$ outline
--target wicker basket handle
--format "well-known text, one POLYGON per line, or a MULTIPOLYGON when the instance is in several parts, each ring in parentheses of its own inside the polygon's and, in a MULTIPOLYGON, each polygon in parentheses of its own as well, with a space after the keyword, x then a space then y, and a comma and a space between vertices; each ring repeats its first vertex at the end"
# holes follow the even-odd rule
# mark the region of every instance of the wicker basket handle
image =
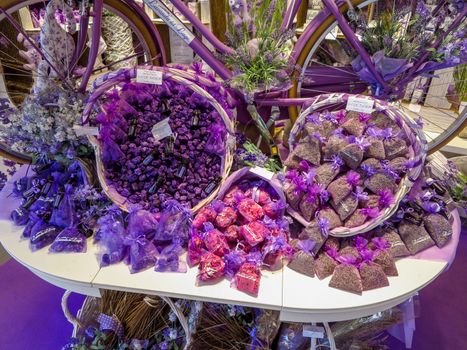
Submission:
POLYGON ((66 318, 75 328, 78 327, 82 327, 82 323, 71 313, 68 307, 68 299, 72 292, 68 290, 66 290, 62 297, 61 304, 62 310, 66 318))
MULTIPOLYGON (((183 329, 185 333, 186 339, 186 343, 184 349, 185 350, 187 350, 192 340, 191 333, 189 329, 188 323, 186 318, 183 314, 179 307, 168 297, 161 296, 160 298, 166 302, 170 307, 173 312, 174 312, 180 322, 183 329)), ((151 307, 155 307, 155 301, 151 297, 147 296, 144 298, 144 302, 151 307)))

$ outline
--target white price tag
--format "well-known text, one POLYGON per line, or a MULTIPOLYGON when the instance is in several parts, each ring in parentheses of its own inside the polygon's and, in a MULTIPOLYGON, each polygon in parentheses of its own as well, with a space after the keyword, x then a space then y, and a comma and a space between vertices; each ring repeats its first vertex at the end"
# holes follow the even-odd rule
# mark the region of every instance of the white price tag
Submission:
POLYGON ((354 96, 349 96, 346 108, 349 111, 353 111, 370 114, 373 110, 374 102, 373 100, 354 96))
POLYGON ((415 113, 420 113, 421 109, 422 106, 418 104, 412 103, 410 103, 408 107, 409 110, 415 113))
POLYGON ((137 83, 141 83, 157 85, 161 85, 162 83, 163 74, 161 71, 145 69, 137 69, 136 80, 137 83))
POLYGON ((259 176, 268 181, 272 180, 274 173, 266 169, 261 167, 256 166, 251 168, 250 167, 250 172, 259 176))
POLYGON ((78 137, 83 136, 98 136, 99 134, 99 130, 97 127, 85 126, 78 125, 74 125, 73 128, 73 129, 78 137))
POLYGON ((173 132, 169 124, 169 118, 167 118, 154 125, 152 129, 152 134, 156 141, 159 141, 173 134, 173 132))

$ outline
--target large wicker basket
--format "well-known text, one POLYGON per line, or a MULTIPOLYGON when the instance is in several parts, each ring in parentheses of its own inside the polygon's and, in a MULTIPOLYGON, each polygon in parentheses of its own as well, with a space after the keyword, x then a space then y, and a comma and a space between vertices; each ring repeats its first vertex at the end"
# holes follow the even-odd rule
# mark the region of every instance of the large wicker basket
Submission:
MULTIPOLYGON (((392 105, 368 96, 358 95, 359 98, 370 99, 374 101, 374 108, 377 112, 382 113, 393 120, 405 133, 409 141, 411 150, 410 150, 412 158, 417 165, 409 170, 405 176, 401 179, 397 193, 393 204, 384 210, 375 218, 373 218, 362 225, 354 228, 338 227, 330 230, 330 235, 337 237, 347 237, 367 232, 375 228, 391 217, 396 211, 400 202, 408 192, 417 178, 418 178, 423 168, 427 150, 427 141, 421 128, 407 115, 392 105)), ((338 94, 327 94, 319 96, 305 109, 301 113, 291 130, 289 138, 289 149, 292 150, 295 146, 305 125, 307 116, 315 112, 332 111, 340 110, 345 108, 348 98, 357 95, 344 94, 340 93, 338 94)), ((288 213, 305 226, 309 224, 300 213, 289 207, 288 208, 288 213)))
MULTIPOLYGON (((214 108, 219 114, 226 127, 227 132, 226 147, 224 155, 222 158, 221 175, 220 173, 221 180, 216 189, 208 196, 190 210, 194 213, 212 201, 216 196, 220 187, 229 174, 232 165, 235 146, 235 122, 234 118, 230 118, 223 107, 206 91, 197 84, 198 81, 203 84, 209 83, 208 79, 197 77, 192 73, 171 68, 164 68, 152 66, 145 66, 141 69, 149 70, 156 70, 162 72, 163 79, 187 86, 195 92, 207 99, 214 108)), ((127 69, 122 69, 99 78, 99 81, 94 83, 93 90, 83 112, 83 124, 88 124, 90 118, 98 109, 96 102, 108 91, 124 83, 134 80, 136 77, 138 67, 127 69)), ((99 181, 105 194, 117 205, 123 210, 128 212, 130 208, 131 204, 127 199, 118 193, 114 187, 107 182, 105 175, 104 166, 102 158, 102 150, 100 141, 95 136, 88 136, 89 140, 94 147, 96 153, 97 171, 99 181)))

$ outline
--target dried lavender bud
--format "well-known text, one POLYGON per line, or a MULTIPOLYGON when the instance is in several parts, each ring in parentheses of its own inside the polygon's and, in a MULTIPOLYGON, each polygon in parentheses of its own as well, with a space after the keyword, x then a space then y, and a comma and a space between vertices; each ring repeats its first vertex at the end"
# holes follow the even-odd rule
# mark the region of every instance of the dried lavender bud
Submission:
POLYGON ((327 188, 327 189, 331 196, 333 201, 337 203, 343 200, 350 194, 352 190, 352 186, 348 184, 347 180, 345 176, 342 176, 331 182, 327 188))
POLYGON ((352 116, 351 118, 347 118, 346 120, 341 126, 346 132, 350 134, 358 137, 362 136, 364 131, 366 127, 366 124, 360 121, 358 117, 354 117, 352 116))
POLYGON ((312 164, 316 165, 320 165, 321 155, 320 142, 317 138, 313 137, 307 137, 300 140, 298 144, 292 152, 293 155, 299 158, 307 161, 312 164))
MULTIPOLYGON (((384 229, 378 232, 378 236, 386 240, 390 245, 389 251, 390 255, 394 258, 400 257, 404 257, 410 255, 410 253, 406 246, 399 235, 395 229, 391 229, 387 228, 389 229, 384 229)), ((374 247, 370 242, 370 247, 374 249, 374 247)))
POLYGON ((367 158, 374 158, 382 160, 386 158, 384 145, 382 141, 374 137, 369 137, 367 141, 371 144, 366 148, 364 156, 367 158))
POLYGON ((315 268, 314 270, 315 261, 312 255, 305 252, 301 250, 297 250, 294 254, 291 260, 287 266, 293 270, 300 273, 311 277, 315 277, 315 268))
POLYGON ((290 206, 292 208, 295 210, 299 210, 299 204, 303 196, 303 193, 297 193, 297 192, 294 185, 289 185, 285 188, 284 193, 287 199, 287 202, 290 206))
POLYGON ((389 162, 389 167, 394 171, 399 174, 400 174, 406 171, 405 162, 406 164, 407 160, 405 157, 396 157, 389 162))
POLYGON ((339 251, 339 255, 349 255, 354 257, 358 259, 360 258, 360 255, 358 249, 355 247, 350 245, 346 245, 348 246, 342 247, 339 251))
POLYGON ((310 201, 306 195, 305 194, 300 202, 299 207, 299 208, 302 215, 304 217, 306 221, 310 221, 318 208, 319 204, 317 199, 311 200, 310 201))
POLYGON ((329 249, 329 248, 333 249, 337 251, 339 251, 340 247, 340 239, 337 238, 332 236, 329 236, 327 240, 325 242, 324 246, 329 249))
POLYGON ((384 250, 376 251, 376 255, 374 259, 374 262, 381 266, 383 270, 387 276, 398 276, 398 272, 393 258, 388 251, 384 250))
POLYGON ((423 218, 425 228, 435 242, 437 246, 441 248, 447 244, 451 238, 453 233, 451 224, 449 222, 446 218, 439 214, 430 214, 423 218))
POLYGON ((343 224, 339 217, 333 209, 328 207, 328 208, 321 209, 318 214, 318 219, 327 219, 329 223, 329 230, 342 226, 343 224))
POLYGON ((363 225, 366 221, 367 217, 363 209, 357 209, 347 220, 345 223, 345 227, 351 228, 356 227, 363 225))
POLYGON ((323 148, 324 158, 329 158, 333 155, 338 154, 338 152, 348 145, 348 142, 346 138, 339 135, 331 135, 323 148))

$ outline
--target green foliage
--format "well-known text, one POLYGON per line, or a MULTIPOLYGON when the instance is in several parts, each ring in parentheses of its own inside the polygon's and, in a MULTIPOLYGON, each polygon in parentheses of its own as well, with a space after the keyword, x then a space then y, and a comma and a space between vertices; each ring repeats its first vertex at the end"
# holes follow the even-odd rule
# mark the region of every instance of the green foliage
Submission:
POLYGON ((454 75, 455 89, 460 101, 467 101, 467 64, 462 64, 464 65, 460 65, 455 68, 454 75))

